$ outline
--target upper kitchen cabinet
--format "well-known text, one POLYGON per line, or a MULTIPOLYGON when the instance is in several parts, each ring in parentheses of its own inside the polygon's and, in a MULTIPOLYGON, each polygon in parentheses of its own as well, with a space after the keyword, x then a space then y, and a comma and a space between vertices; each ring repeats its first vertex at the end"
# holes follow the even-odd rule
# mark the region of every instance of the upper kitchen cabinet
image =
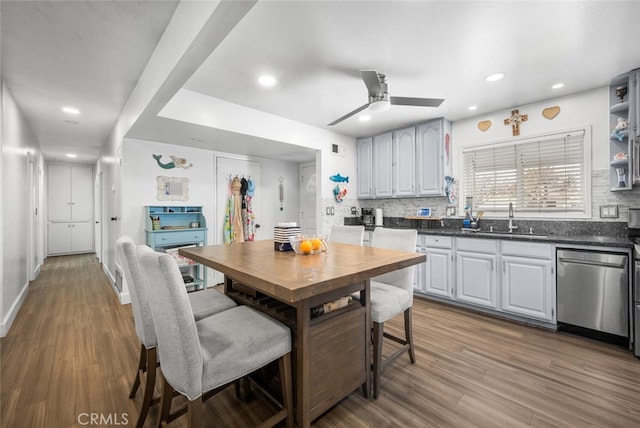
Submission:
POLYGON ((415 128, 414 126, 398 130, 393 132, 393 160, 392 164, 393 176, 393 195, 397 197, 414 196, 416 179, 415 168, 416 165, 415 160, 416 147, 415 136, 415 128))
POLYGON ((640 89, 638 83, 640 75, 640 68, 620 75, 613 78, 610 85, 610 126, 611 130, 609 143, 610 153, 610 191, 630 190, 634 184, 640 183, 639 153, 640 141, 640 131, 638 127, 640 120, 640 89))
POLYGON ((378 198, 393 197, 393 167, 392 163, 393 153, 393 132, 387 132, 373 137, 373 170, 374 196, 378 198))
POLYGON ((443 118, 441 118, 416 126, 416 160, 417 182, 417 196, 441 196, 445 195, 444 176, 450 174, 450 141, 451 123, 443 118))
POLYGON ((366 138, 361 138, 357 140, 357 198, 369 198, 373 197, 373 177, 372 173, 373 159, 373 137, 368 137, 366 138))
POLYGON ((358 183, 357 198, 391 198, 423 196, 444 196, 444 176, 450 174, 449 148, 451 127, 450 122, 441 118, 418 125, 395 130, 371 137, 358 139, 358 154, 357 159, 358 183))

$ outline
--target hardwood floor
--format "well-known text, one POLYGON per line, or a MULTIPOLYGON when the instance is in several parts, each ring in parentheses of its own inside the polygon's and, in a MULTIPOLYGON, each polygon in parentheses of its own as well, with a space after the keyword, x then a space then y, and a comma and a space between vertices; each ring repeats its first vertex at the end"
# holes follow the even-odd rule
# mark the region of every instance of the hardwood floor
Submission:
MULTIPOLYGON (((364 398, 359 389, 317 420, 314 427, 578 427, 586 426, 625 427, 640 426, 640 361, 626 349, 579 337, 518 324, 416 298, 413 313, 417 363, 413 365, 403 356, 383 373, 380 399, 375 401, 364 398)), ((35 281, 8 335, 1 340, 1 376, 0 427, 134 426, 140 406, 141 394, 129 401, 128 394, 137 363, 139 347, 134 329, 130 305, 120 305, 94 255, 49 257, 35 281), (96 423, 88 425, 93 413, 96 423)), ((232 388, 206 402, 204 420, 209 427, 247 427, 272 414, 271 404, 259 396, 247 402, 237 401, 232 388)), ((399 318, 384 325, 399 332, 403 325, 399 318)), ((156 406, 151 409, 147 427, 157 420, 156 406)), ((186 427, 186 418, 180 418, 170 426, 186 427)))

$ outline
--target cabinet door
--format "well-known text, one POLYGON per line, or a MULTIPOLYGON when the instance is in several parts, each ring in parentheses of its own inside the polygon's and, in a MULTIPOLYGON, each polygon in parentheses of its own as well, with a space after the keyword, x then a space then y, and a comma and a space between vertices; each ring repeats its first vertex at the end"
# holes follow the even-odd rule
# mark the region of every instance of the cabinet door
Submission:
POLYGON ((531 318, 535 318, 547 321, 552 321, 553 300, 552 266, 550 260, 539 260, 510 256, 502 256, 502 310, 531 318))
POLYGON ((372 191, 373 185, 372 181, 373 149, 373 139, 370 137, 366 138, 357 139, 357 198, 371 198, 373 195, 372 191))
POLYGON ((427 258, 427 262, 423 264, 425 268, 424 291, 431 294, 437 295, 441 297, 453 298, 452 267, 451 263, 452 259, 452 250, 426 249, 427 258))
POLYGON ((93 173, 92 168, 75 166, 71 167, 71 178, 69 184, 71 188, 72 208, 71 212, 72 216, 72 220, 91 220, 93 217, 93 173))
POLYGON ((416 155, 415 136, 415 128, 414 126, 393 132, 393 194, 396 196, 415 196, 415 159, 416 155))
POLYGON ((497 277, 495 269, 496 263, 496 255, 462 252, 458 251, 456 261, 456 296, 458 300, 472 304, 497 309, 496 289, 497 291, 497 277))
POLYGON ((79 222, 71 223, 72 227, 71 228, 72 232, 71 247, 71 252, 89 252, 93 251, 93 231, 92 222, 89 221, 85 222, 79 222))
POLYGON ((71 219, 71 209, 72 199, 70 183, 71 183, 71 167, 66 165, 48 164, 47 184, 48 196, 48 218, 52 221, 67 221, 71 219))
POLYGON ((392 164, 393 154, 392 133, 390 132, 373 137, 373 171, 374 193, 374 197, 393 197, 393 183, 392 164))
POLYGON ((417 182, 417 196, 437 196, 444 195, 444 179, 442 171, 442 135, 443 133, 442 120, 437 120, 420 125, 416 127, 416 160, 417 182))
POLYGON ((68 253, 72 251, 72 223, 58 222, 50 222, 48 225, 48 255, 68 253))

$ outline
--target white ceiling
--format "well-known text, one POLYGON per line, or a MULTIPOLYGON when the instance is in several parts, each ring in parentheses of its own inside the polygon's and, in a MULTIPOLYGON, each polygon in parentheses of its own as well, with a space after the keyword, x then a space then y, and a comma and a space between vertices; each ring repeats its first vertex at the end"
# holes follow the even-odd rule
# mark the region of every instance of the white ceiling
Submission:
MULTIPOLYGON (((355 137, 367 135, 440 116, 456 120, 607 85, 614 75, 640 66, 640 50, 636 45, 640 37, 640 2, 582 1, 559 2, 435 1, 382 2, 272 1, 264 0, 255 5, 186 83, 184 88, 227 101, 355 137), (389 111, 372 114, 372 122, 360 123, 355 116, 335 126, 326 124, 367 102, 367 91, 360 78, 360 69, 374 69, 387 74, 390 94, 396 96, 445 98, 445 102, 438 108, 393 106, 389 111), (268 90, 255 84, 258 74, 271 72, 280 83, 268 90), (483 77, 498 70, 507 74, 503 80, 495 83, 484 82, 483 77), (563 89, 551 90, 551 85, 563 81, 563 89), (474 112, 467 109, 472 105, 479 107, 474 112)), ((54 153, 54 147, 78 145, 94 156, 113 124, 176 6, 176 2, 2 2, 2 74, 41 141, 46 154, 54 153), (59 110, 63 103, 76 104, 83 112, 77 125, 66 124, 59 110)), ((144 126, 150 132, 142 137, 159 140, 170 133, 178 144, 193 144, 192 135, 204 135, 201 127, 192 129, 180 122, 169 133, 166 120, 161 126, 144 126)), ((239 137, 233 141, 239 152, 247 149, 239 137)), ((260 145, 265 151, 278 143, 264 140, 260 145)), ((270 151, 283 157, 289 146, 270 151)), ((219 140, 225 133, 210 131, 219 140)))

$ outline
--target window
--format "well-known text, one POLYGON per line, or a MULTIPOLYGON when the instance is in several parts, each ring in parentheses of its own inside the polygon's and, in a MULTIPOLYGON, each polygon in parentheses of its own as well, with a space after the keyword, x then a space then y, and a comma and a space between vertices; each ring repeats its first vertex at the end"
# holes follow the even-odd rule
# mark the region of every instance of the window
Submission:
POLYGON ((468 148, 463 150, 464 175, 463 192, 465 197, 472 196, 474 209, 496 213, 507 212, 510 201, 518 212, 528 214, 542 213, 553 214, 565 213, 576 216, 586 215, 588 206, 587 186, 585 172, 588 161, 585 148, 585 130, 545 136, 540 138, 506 142, 487 146, 468 148))

